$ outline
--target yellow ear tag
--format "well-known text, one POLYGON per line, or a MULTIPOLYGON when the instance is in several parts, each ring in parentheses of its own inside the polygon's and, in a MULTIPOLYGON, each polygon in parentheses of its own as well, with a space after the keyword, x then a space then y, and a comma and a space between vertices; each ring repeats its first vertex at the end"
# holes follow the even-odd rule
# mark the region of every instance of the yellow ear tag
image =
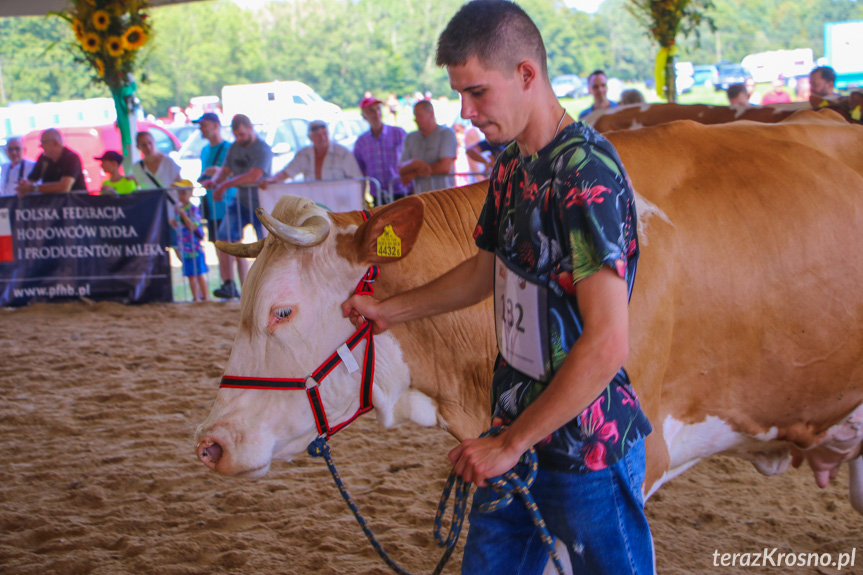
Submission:
POLYGON ((819 104, 819 108, 825 108, 829 106, 830 104, 831 103, 827 100, 822 100, 819 104))
POLYGON ((861 121, 861 106, 858 105, 858 106, 853 109, 850 114, 851 118, 856 121, 861 121))
POLYGON ((401 257, 401 240, 394 232, 391 225, 386 225, 383 232, 377 239, 376 245, 377 255, 383 257, 401 257))

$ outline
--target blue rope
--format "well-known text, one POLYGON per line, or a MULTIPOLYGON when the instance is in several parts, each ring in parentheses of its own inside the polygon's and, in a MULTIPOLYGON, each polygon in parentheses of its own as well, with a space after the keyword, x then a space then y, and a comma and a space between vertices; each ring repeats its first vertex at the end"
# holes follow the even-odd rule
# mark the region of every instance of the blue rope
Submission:
MULTIPOLYGON (((554 539, 547 527, 529 490, 537 475, 538 463, 535 451, 532 447, 523 457, 528 465, 527 477, 523 480, 516 472, 511 470, 501 476, 490 478, 488 481, 494 491, 500 495, 499 499, 480 505, 480 512, 488 513, 507 506, 513 501, 513 492, 522 498, 535 526, 539 529, 542 541, 559 574, 564 575, 565 571, 559 556, 554 548, 554 539)), ((438 546, 446 548, 432 575, 439 575, 452 555, 462 530, 471 483, 466 482, 452 470, 447 480, 434 518, 434 538, 438 546), (453 504, 453 515, 447 537, 443 538, 442 519, 453 489, 455 489, 455 500, 453 504)), ((308 454, 313 457, 323 457, 343 498, 354 515, 370 543, 386 564, 398 575, 412 575, 393 561, 383 548, 367 525, 340 477, 333 460, 329 446, 325 437, 318 437, 307 447, 308 454)), ((497 425, 480 436, 497 435, 503 428, 497 425)))

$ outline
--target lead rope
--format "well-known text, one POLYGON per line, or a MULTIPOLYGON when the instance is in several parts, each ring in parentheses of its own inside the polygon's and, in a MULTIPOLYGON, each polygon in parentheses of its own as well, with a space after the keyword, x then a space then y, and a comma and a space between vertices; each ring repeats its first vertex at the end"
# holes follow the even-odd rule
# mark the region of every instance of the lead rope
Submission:
MULTIPOLYGON (((490 478, 489 483, 494 491, 500 495, 499 499, 480 505, 480 512, 487 513, 506 507, 513 501, 513 492, 517 493, 523 500, 535 526, 540 532, 541 539, 559 575, 565 574, 561 560, 554 548, 554 539, 547 527, 529 490, 536 477, 538 466, 536 451, 532 448, 523 456, 528 467, 527 477, 523 480, 516 472, 511 470, 501 476, 490 478)), ((434 537, 438 547, 446 547, 444 552, 432 575, 439 575, 452 555, 462 530, 471 483, 466 482, 452 470, 444 487, 434 521, 434 537), (442 538, 442 519, 453 488, 455 488, 455 501, 453 505, 453 515, 447 539, 442 538)), ((337 470, 326 437, 318 437, 308 447, 308 454, 313 457, 323 457, 343 498, 354 515, 370 543, 385 563, 398 575, 412 575, 391 559, 376 538, 355 504, 337 470)), ((503 427, 497 426, 485 432, 481 436, 495 435, 501 431, 503 427)))

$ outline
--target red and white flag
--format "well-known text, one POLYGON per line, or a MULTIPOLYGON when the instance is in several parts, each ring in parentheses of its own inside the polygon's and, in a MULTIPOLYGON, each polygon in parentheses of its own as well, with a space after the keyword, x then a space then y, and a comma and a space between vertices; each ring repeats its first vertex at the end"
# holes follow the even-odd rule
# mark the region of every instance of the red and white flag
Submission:
POLYGON ((11 227, 10 223, 9 208, 0 208, 0 262, 10 262, 14 261, 11 227))

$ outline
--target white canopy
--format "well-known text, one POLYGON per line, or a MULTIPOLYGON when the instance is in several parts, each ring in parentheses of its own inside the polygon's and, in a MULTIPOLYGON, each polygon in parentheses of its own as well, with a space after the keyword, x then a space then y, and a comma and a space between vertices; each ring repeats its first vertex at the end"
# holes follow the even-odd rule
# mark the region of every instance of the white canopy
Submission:
MULTIPOLYGON (((67 0, 0 0, 0 17, 33 16, 42 16, 50 12, 55 12, 65 9, 69 4, 67 0)), ((155 6, 184 3, 195 0, 150 0, 151 5, 155 6)))

